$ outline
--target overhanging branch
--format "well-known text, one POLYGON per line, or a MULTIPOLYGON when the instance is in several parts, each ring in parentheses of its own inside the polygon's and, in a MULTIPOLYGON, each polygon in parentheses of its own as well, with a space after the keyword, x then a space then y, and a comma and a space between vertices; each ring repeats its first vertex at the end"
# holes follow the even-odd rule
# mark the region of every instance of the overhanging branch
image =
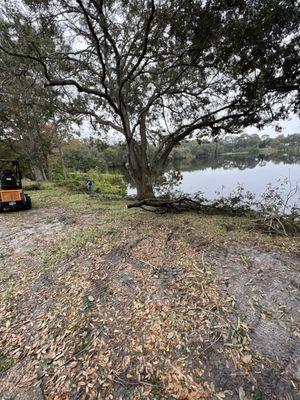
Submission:
POLYGON ((69 79, 51 78, 46 62, 43 59, 29 54, 19 53, 5 49, 4 47, 0 45, 0 50, 11 56, 17 57, 29 60, 36 62, 41 65, 44 73, 45 78, 47 79, 48 83, 45 84, 45 87, 62 86, 73 86, 77 88, 78 92, 81 92, 94 95, 102 98, 106 99, 115 112, 120 116, 120 111, 114 102, 111 98, 106 92, 93 88, 88 87, 80 84, 80 83, 73 79, 69 79))

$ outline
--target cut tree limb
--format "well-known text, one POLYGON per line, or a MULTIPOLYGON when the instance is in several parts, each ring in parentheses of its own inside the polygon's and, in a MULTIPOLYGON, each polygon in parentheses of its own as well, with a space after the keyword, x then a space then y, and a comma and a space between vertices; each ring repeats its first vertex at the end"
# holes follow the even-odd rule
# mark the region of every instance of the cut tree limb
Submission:
POLYGON ((142 207, 146 206, 160 208, 166 208, 170 210, 179 212, 187 210, 202 210, 205 208, 210 207, 204 205, 200 202, 190 199, 186 197, 175 199, 155 199, 155 198, 136 201, 127 205, 128 209, 138 207, 144 208, 142 207))

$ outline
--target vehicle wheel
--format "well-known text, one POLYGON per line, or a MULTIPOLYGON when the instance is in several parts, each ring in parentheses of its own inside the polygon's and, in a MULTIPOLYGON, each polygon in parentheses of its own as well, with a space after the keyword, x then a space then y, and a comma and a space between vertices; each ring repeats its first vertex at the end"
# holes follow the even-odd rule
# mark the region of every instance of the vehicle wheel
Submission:
POLYGON ((32 206, 31 199, 29 195, 25 194, 24 196, 25 198, 25 202, 23 204, 23 210, 28 210, 32 208, 32 206))

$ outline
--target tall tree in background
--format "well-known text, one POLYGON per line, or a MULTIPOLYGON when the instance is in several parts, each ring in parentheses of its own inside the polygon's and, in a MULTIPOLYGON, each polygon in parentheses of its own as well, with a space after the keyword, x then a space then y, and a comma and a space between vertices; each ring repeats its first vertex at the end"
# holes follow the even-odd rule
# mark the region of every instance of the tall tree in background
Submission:
POLYGON ((82 97, 85 107, 77 112, 90 113, 103 128, 112 129, 125 137, 128 150, 128 167, 136 186, 140 199, 154 196, 153 184, 162 173, 173 147, 186 138, 193 136, 216 136, 222 133, 238 133, 251 124, 259 127, 287 116, 297 102, 294 95, 299 88, 299 73, 297 67, 299 52, 299 8, 296 0, 238 0, 230 1, 210 0, 167 1, 143 0, 48 0, 42 1, 26 0, 19 10, 16 5, 6 6, 4 12, 6 29, 2 29, 0 48, 5 54, 29 60, 37 64, 44 75, 46 87, 62 87, 72 99, 75 88, 82 97), (148 147, 150 142, 156 147, 149 157, 148 147), (50 46, 47 39, 49 35, 55 37, 50 46))
POLYGON ((0 60, 0 141, 5 142, 7 149, 11 148, 11 153, 19 156, 23 161, 28 161, 33 177, 37 180, 51 179, 50 157, 54 151, 58 151, 62 167, 63 174, 66 178, 62 146, 65 139, 69 138, 70 124, 74 117, 69 115, 62 97, 57 90, 45 90, 43 86, 42 75, 36 68, 36 63, 32 64, 25 59, 14 58, 3 54, 0 60))

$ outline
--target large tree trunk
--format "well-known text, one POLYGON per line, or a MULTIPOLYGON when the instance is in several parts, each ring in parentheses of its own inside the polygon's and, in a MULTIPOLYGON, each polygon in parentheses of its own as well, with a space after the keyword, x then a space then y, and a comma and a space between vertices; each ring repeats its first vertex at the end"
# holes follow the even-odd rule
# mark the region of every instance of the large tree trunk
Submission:
POLYGON ((137 190, 137 198, 140 200, 153 198, 155 197, 153 185, 153 179, 150 168, 148 163, 148 159, 147 154, 144 150, 141 144, 132 139, 128 144, 128 154, 129 168, 129 172, 137 190))
POLYGON ((137 182, 136 180, 137 195, 137 199, 141 200, 142 199, 150 199, 155 197, 151 175, 149 176, 147 171, 143 171, 141 177, 137 182))
POLYGON ((127 140, 128 154, 128 170, 137 190, 137 200, 150 199, 155 197, 153 185, 153 178, 148 160, 148 144, 146 134, 146 113, 143 113, 140 118, 139 129, 140 127, 140 141, 136 141, 133 137, 126 108, 124 108, 124 120, 123 122, 125 135, 127 140))

